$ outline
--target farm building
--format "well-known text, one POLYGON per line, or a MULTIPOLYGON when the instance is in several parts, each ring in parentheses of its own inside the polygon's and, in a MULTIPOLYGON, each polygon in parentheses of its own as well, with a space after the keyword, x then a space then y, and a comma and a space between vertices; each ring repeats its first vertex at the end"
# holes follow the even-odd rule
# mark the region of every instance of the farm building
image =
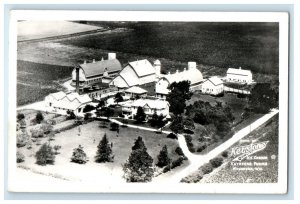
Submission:
POLYGON ((240 67, 239 69, 231 68, 230 67, 227 71, 226 80, 227 82, 240 83, 244 83, 249 84, 253 82, 252 77, 252 72, 249 70, 245 70, 240 67))
POLYGON ((202 93, 210 94, 213 95, 218 95, 223 93, 224 91, 224 86, 223 81, 219 78, 215 76, 213 77, 211 77, 203 81, 201 88, 202 93))
POLYGON ((141 85, 150 83, 156 81, 157 81, 157 79, 160 75, 160 61, 156 60, 153 65, 146 59, 142 60, 141 60, 130 62, 123 68, 120 72, 110 83, 111 86, 115 86, 121 89, 124 89, 129 87, 141 85))
POLYGON ((142 107, 145 113, 147 118, 151 118, 154 113, 157 113, 157 115, 162 115, 165 117, 169 118, 169 106, 170 106, 168 102, 164 100, 156 99, 137 99, 139 100, 131 101, 126 102, 128 103, 123 103, 122 106, 122 110, 123 114, 129 116, 129 117, 133 117, 136 115, 138 107, 142 107))
POLYGON ((141 98, 146 96, 147 94, 147 90, 146 90, 142 88, 137 86, 132 86, 134 87, 131 87, 127 89, 124 91, 125 95, 125 97, 130 98, 135 98, 139 97, 141 98))
POLYGON ((176 71, 176 72, 172 74, 168 73, 167 75, 161 75, 161 77, 158 81, 155 86, 156 94, 157 97, 166 99, 166 95, 171 91, 167 88, 174 82, 178 82, 188 80, 186 81, 190 81, 191 85, 191 90, 194 90, 199 89, 200 85, 203 80, 203 78, 202 73, 198 70, 196 66, 196 62, 188 62, 188 66, 187 70, 186 67, 182 72, 176 71))
POLYGON ((113 77, 117 75, 122 68, 121 64, 117 58, 115 53, 108 53, 108 59, 106 60, 102 59, 101 61, 96 61, 94 60, 90 63, 86 63, 80 64, 75 67, 72 72, 72 80, 71 85, 76 86, 77 72, 78 70, 78 85, 80 89, 87 88, 97 88, 98 84, 103 82, 101 81, 105 80, 104 81, 103 83, 107 83, 110 82, 113 77))
POLYGON ((61 114, 66 114, 68 110, 70 111, 74 111, 75 115, 81 115, 84 107, 86 105, 92 101, 88 95, 79 95, 79 94, 75 92, 67 94, 66 94, 62 92, 58 92, 58 93, 51 94, 45 97, 46 106, 54 112, 61 114))

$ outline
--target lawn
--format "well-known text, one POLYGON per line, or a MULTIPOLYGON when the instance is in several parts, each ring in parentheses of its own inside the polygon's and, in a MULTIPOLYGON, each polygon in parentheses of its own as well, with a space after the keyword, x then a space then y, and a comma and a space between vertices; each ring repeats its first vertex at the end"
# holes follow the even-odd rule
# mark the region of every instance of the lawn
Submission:
MULTIPOLYGON (((36 164, 33 154, 38 150, 39 146, 33 145, 33 150, 28 150, 24 147, 18 149, 26 155, 25 162, 20 164, 21 166, 28 167, 33 171, 42 172, 46 175, 55 175, 61 178, 74 181, 79 180, 98 182, 103 182, 103 180, 108 180, 112 182, 126 182, 123 178, 122 164, 124 164, 128 158, 135 140, 138 136, 142 137, 148 150, 148 152, 153 158, 155 164, 157 160, 157 156, 163 145, 167 145, 170 156, 174 161, 178 156, 174 150, 178 145, 177 140, 167 139, 165 134, 156 134, 152 132, 129 128, 121 128, 117 137, 117 132, 109 130, 108 128, 99 128, 100 121, 94 121, 80 126, 81 133, 78 137, 78 127, 64 131, 55 135, 55 140, 51 141, 51 145, 61 145, 62 147, 59 154, 56 157, 54 165, 40 166, 36 164), (109 141, 113 143, 113 147, 112 147, 115 158, 113 163, 105 163, 99 164, 94 162, 94 158, 97 148, 99 142, 106 132, 109 141), (69 162, 74 148, 78 147, 79 144, 83 146, 86 153, 89 158, 89 162, 84 165, 77 164, 69 162)), ((43 138, 42 143, 47 141, 47 138, 43 138)))

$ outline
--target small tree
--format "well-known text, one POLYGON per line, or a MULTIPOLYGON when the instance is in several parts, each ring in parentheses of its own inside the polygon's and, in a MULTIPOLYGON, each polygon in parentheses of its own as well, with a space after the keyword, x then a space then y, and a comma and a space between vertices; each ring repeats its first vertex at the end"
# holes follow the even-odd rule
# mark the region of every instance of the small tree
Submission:
POLYGON ((158 160, 157 164, 156 165, 161 168, 165 166, 170 164, 171 160, 169 157, 167 147, 168 146, 164 145, 157 158, 158 160))
POLYGON ((45 143, 44 143, 36 153, 35 157, 36 159, 36 163, 40 165, 53 164, 55 159, 55 155, 53 151, 51 146, 49 144, 45 143))
POLYGON ((82 164, 85 164, 88 160, 88 158, 81 145, 79 145, 77 149, 76 147, 73 151, 72 157, 71 158, 71 162, 82 164))
POLYGON ((74 112, 74 111, 67 110, 67 120, 75 119, 76 117, 75 113, 74 112))
POLYGON ((36 115, 35 119, 36 123, 40 124, 44 119, 44 118, 43 114, 39 111, 36 115))
POLYGON ((184 128, 182 116, 175 116, 173 121, 170 126, 170 129, 176 134, 180 133, 182 132, 184 128))
POLYGON ((22 113, 18 113, 17 116, 17 121, 19 121, 25 119, 25 115, 22 113))
POLYGON ((111 146, 112 146, 109 142, 105 133, 103 137, 97 147, 98 149, 96 153, 95 160, 95 162, 100 163, 109 162, 113 162, 114 156, 112 153, 112 149, 111 146))
POLYGON ((55 155, 59 154, 59 152, 58 152, 61 148, 61 146, 60 145, 56 145, 53 147, 55 151, 55 155))
POLYGON ((157 126, 158 118, 159 117, 155 111, 154 114, 152 116, 151 120, 149 121, 151 126, 153 127, 157 126))
POLYGON ((17 147, 21 147, 25 146, 29 138, 28 139, 28 134, 25 132, 20 132, 18 133, 17 134, 17 147))
POLYGON ((146 148, 144 143, 142 137, 139 136, 135 141, 133 147, 132 145, 132 150, 138 150, 136 149, 146 148))
POLYGON ((119 91, 115 96, 114 98, 116 103, 117 102, 118 103, 123 101, 124 100, 122 95, 119 91))
POLYGON ((24 162, 25 161, 25 157, 21 152, 17 151, 16 156, 16 162, 19 163, 24 162))
MULTIPOLYGON (((123 166, 124 176, 127 182, 149 182, 151 181, 154 174, 153 164, 153 160, 151 156, 148 154, 147 149, 144 144, 139 147, 141 148, 135 149, 133 146, 132 149, 133 149, 129 157, 129 158, 123 166)), ((142 139, 141 142, 143 143, 142 139)))
POLYGON ((115 131, 118 131, 119 129, 119 124, 114 122, 113 122, 110 124, 111 130, 115 131))
POLYGON ((145 121, 146 115, 142 107, 138 107, 137 112, 135 116, 135 119, 137 123, 141 123, 145 121))
POLYGON ((86 121, 90 119, 91 119, 92 114, 88 112, 84 114, 84 120, 86 121))

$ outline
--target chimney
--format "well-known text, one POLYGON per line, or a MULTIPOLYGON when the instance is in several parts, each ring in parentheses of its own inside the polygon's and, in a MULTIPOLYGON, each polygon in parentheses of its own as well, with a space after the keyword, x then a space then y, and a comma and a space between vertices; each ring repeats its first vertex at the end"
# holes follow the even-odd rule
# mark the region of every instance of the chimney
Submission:
POLYGON ((178 68, 176 71, 176 74, 180 73, 179 72, 178 68))
POLYGON ((86 64, 86 60, 84 60, 84 64, 86 64))
POLYGON ((108 53, 108 60, 111 60, 116 59, 116 53, 108 53))
POLYGON ((171 74, 169 70, 168 75, 170 75, 171 74))
POLYGON ((102 56, 101 61, 104 61, 104 58, 102 56))
POLYGON ((191 69, 196 68, 196 62, 188 62, 188 69, 191 69))
POLYGON ((79 68, 77 65, 75 69, 76 69, 76 91, 79 95, 79 68))
POLYGON ((96 62, 94 58, 93 61, 94 64, 96 62))
POLYGON ((184 68, 184 72, 185 71, 188 69, 184 68))
POLYGON ((241 70, 241 67, 239 67, 239 70, 241 70))

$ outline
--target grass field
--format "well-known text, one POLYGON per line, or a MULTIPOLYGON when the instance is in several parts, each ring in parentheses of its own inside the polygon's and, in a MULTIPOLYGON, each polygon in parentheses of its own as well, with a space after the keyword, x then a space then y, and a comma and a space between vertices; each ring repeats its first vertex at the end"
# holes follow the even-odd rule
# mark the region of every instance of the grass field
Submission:
POLYGON ((22 61, 18 60, 17 65, 17 106, 22 105, 34 102, 41 100, 50 93, 56 92, 63 89, 61 88, 59 80, 70 77, 70 74, 73 68, 72 67, 68 67, 52 65, 22 61))
MULTIPOLYGON (((117 132, 104 128, 99 127, 99 121, 94 121, 81 126, 81 135, 78 137, 78 127, 56 134, 55 140, 51 142, 51 145, 61 145, 62 147, 59 154, 56 157, 54 165, 40 166, 36 164, 33 155, 40 146, 33 145, 33 150, 28 150, 24 147, 19 149, 25 156, 25 162, 20 164, 20 165, 33 171, 42 172, 46 175, 53 174, 68 180, 80 180, 98 182, 109 181, 126 182, 123 178, 122 164, 124 164, 128 158, 135 140, 138 136, 142 137, 148 150, 148 152, 153 158, 155 164, 159 152, 165 144, 168 146, 168 150, 171 158, 174 160, 179 156, 175 153, 175 149, 178 145, 177 140, 167 139, 165 134, 156 134, 152 132, 128 128, 121 128, 117 138, 117 132), (97 148, 99 142, 106 132, 109 141, 113 143, 113 151, 115 158, 113 163, 105 163, 99 164, 94 162, 94 158, 97 148), (89 162, 83 165, 71 163, 70 160, 74 148, 78 147, 79 144, 83 146, 86 153, 89 158, 89 162)), ((44 138, 42 142, 46 142, 47 138, 44 138)))
MULTIPOLYGON (((279 54, 278 49, 278 39, 279 31, 277 23, 204 23, 186 22, 182 23, 176 22, 169 23, 157 22, 145 22, 120 24, 111 22, 110 24, 104 23, 106 26, 115 27, 123 27, 128 28, 127 32, 100 34, 85 36, 59 41, 62 43, 81 47, 85 47, 97 49, 112 50, 119 52, 150 56, 158 58, 164 58, 184 62, 191 61, 195 61, 201 64, 216 66, 224 68, 233 67, 243 67, 251 70, 255 72, 268 73, 278 73, 278 58, 279 54)), ((93 22, 93 24, 102 25, 101 22, 93 22)))

